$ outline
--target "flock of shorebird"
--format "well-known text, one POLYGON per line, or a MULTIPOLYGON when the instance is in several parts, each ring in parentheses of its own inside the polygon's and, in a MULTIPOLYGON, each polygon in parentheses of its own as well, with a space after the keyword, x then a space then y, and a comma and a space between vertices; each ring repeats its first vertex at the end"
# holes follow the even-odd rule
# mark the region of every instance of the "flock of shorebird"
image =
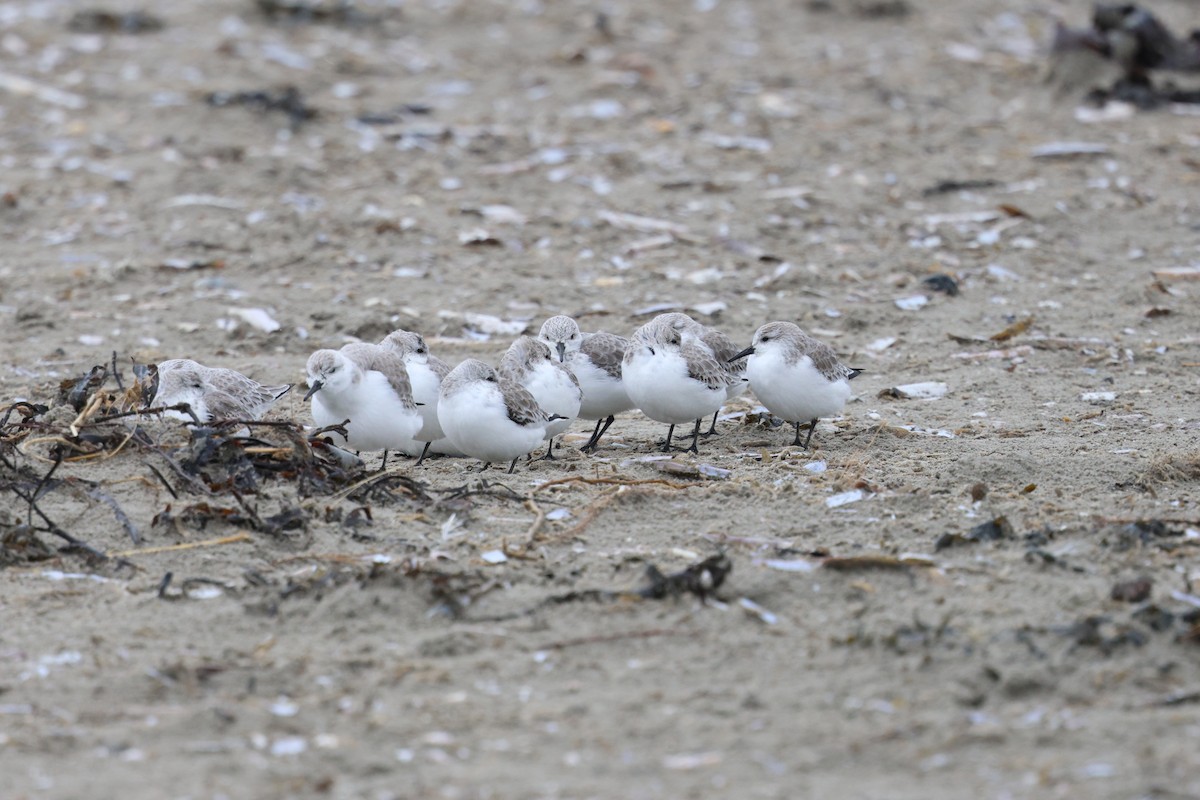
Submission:
MULTIPOLYGON (((788 321, 768 322, 756 331, 751 346, 743 349, 723 333, 679 312, 658 315, 627 338, 604 332, 584 333, 570 316, 554 316, 544 322, 537 337, 522 336, 512 343, 497 367, 469 358, 453 368, 431 353, 421 334, 398 329, 378 344, 358 343, 315 351, 307 361, 307 394, 315 424, 321 428, 341 425, 346 434, 329 432, 335 443, 357 451, 385 451, 399 451, 423 461, 430 452, 473 457, 486 463, 508 462, 511 474, 518 460, 548 441, 545 458, 553 458, 554 439, 578 418, 597 423, 582 451, 593 453, 618 414, 636 408, 651 419, 670 425, 662 450, 670 452, 676 425, 693 424, 688 452, 696 452, 703 422, 712 414, 711 434, 723 403, 750 388, 770 412, 795 426, 794 445, 808 448, 818 418, 839 414, 852 393, 849 382, 860 372, 841 363, 832 349, 788 321), (801 443, 801 424, 809 424, 808 437, 801 443)), ((178 358, 158 364, 158 388, 152 405, 160 407, 186 403, 199 420, 260 419, 290 386, 264 386, 235 371, 208 367, 178 358)))

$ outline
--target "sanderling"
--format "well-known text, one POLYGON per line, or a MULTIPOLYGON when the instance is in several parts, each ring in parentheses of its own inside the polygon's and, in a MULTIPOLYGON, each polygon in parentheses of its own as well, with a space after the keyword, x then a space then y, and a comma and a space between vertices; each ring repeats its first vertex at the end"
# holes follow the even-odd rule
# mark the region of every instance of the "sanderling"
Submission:
POLYGON ((466 454, 485 462, 484 470, 493 462, 511 461, 508 473, 512 473, 518 458, 530 452, 543 441, 549 419, 529 391, 511 379, 500 375, 490 366, 476 359, 467 359, 452 370, 443 381, 438 406, 438 415, 445 433, 452 443, 466 454))
POLYGON ((451 369, 448 364, 430 352, 423 338, 419 333, 402 330, 396 330, 383 339, 380 345, 397 353, 404 361, 411 384, 413 397, 422 416, 422 426, 415 439, 425 443, 415 466, 419 466, 429 452, 461 455, 446 439, 437 414, 437 406, 442 382, 451 369))
MULTIPOLYGON (((709 348, 719 363, 725 365, 730 374, 730 382, 726 390, 726 400, 731 400, 744 393, 749 385, 746 376, 746 361, 732 359, 742 349, 725 333, 713 327, 704 325, 687 315, 679 312, 672 312, 660 316, 683 334, 685 338, 694 338, 709 348)), ((721 409, 714 412, 709 430, 703 435, 710 436, 716 434, 716 422, 721 409)))
MULTIPOLYGON (((171 359, 157 365, 157 388, 151 406, 158 407, 187 403, 201 422, 216 420, 259 420, 292 385, 265 386, 234 370, 209 367, 189 359, 171 359)), ((187 420, 192 417, 177 411, 168 411, 168 415, 187 420)))
POLYGON ((579 413, 582 400, 582 392, 578 380, 566 366, 554 357, 549 347, 543 341, 522 335, 511 344, 500 363, 498 371, 501 375, 510 378, 525 388, 548 416, 559 417, 546 425, 545 436, 548 441, 546 459, 553 459, 554 437, 566 430, 579 413))
POLYGON ((631 400, 650 418, 671 425, 662 451, 669 452, 675 425, 695 420, 692 443, 687 452, 696 452, 702 418, 719 409, 725 400, 727 387, 731 381, 729 370, 717 361, 708 347, 697 341, 687 338, 668 321, 657 317, 636 331, 624 356, 622 366, 623 382, 631 400))
POLYGON ((554 349, 578 380, 583 396, 578 415, 581 419, 596 420, 596 425, 591 437, 580 450, 594 453, 602 436, 613 423, 616 414, 631 409, 634 405, 623 385, 621 366, 624 354, 629 345, 629 339, 605 332, 581 333, 577 322, 569 316, 559 315, 547 319, 542 325, 538 338, 554 349))
POLYGON ((312 415, 319 428, 346 422, 346 445, 357 450, 380 450, 386 451, 410 446, 423 422, 412 397, 409 380, 401 358, 393 352, 378 345, 356 344, 347 345, 341 350, 317 350, 306 362, 309 388, 304 400, 312 399, 312 415))
POLYGON ((849 382, 861 372, 842 364, 829 346, 813 338, 791 322, 776 321, 764 324, 756 331, 752 345, 734 356, 735 360, 748 356, 746 370, 753 392, 769 411, 795 426, 794 445, 800 445, 800 424, 806 421, 810 424, 808 436, 801 447, 807 449, 819 418, 840 413, 851 394, 849 382))

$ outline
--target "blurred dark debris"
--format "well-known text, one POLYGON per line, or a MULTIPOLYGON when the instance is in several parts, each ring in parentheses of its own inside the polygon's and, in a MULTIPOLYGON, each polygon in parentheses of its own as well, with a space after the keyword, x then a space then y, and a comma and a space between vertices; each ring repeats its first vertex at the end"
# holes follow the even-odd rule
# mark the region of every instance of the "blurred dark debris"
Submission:
POLYGON ((868 19, 897 19, 909 16, 912 12, 912 6, 905 0, 855 0, 849 3, 839 2, 835 3, 834 0, 808 0, 807 6, 810 11, 817 12, 832 12, 841 8, 856 16, 868 19))
POLYGON ((29 525, 16 523, 14 519, 6 519, 0 516, 0 568, 5 567, 42 561, 54 558, 58 555, 54 549, 45 543, 29 525))
POLYGON ((270 90, 251 90, 235 92, 219 91, 208 94, 205 99, 209 105, 218 108, 237 106, 245 106, 264 113, 277 111, 285 114, 293 127, 298 127, 305 122, 315 119, 320 112, 307 104, 297 87, 289 86, 280 89, 270 90))
POLYGON ((548 596, 537 603, 521 610, 500 615, 483 617, 473 616, 468 621, 475 622, 494 622, 507 621, 532 615, 547 608, 576 603, 609 603, 621 601, 676 599, 688 594, 696 596, 703 602, 711 597, 716 598, 715 593, 732 571, 732 561, 723 552, 690 565, 677 573, 665 574, 655 565, 648 563, 645 573, 647 584, 637 591, 596 589, 575 590, 548 596))
POLYGON ((363 114, 356 118, 357 122, 364 125, 381 126, 402 123, 407 116, 422 116, 432 114, 435 108, 431 105, 416 103, 404 103, 395 112, 374 112, 363 114))
POLYGON ((387 505, 402 503, 426 508, 436 501, 426 491, 426 485, 407 476, 393 473, 383 473, 357 488, 346 497, 362 504, 387 505))
POLYGON ((337 524, 343 533, 353 540, 362 542, 375 541, 379 538, 365 529, 371 528, 375 525, 373 515, 370 506, 358 506, 346 512, 340 507, 333 506, 325 508, 324 521, 328 524, 337 524))
POLYGON ((310 513, 298 507, 287 507, 275 514, 265 517, 260 516, 256 509, 239 496, 239 508, 214 505, 205 501, 186 506, 177 514, 173 513, 171 504, 154 516, 151 527, 169 527, 178 535, 186 537, 188 529, 205 530, 210 522, 214 522, 245 528, 277 537, 287 537, 290 532, 305 530, 310 513))
POLYGON ((1002 182, 994 179, 947 179, 939 182, 922 190, 922 196, 929 197, 945 194, 966 191, 974 191, 1002 186, 1002 182))
POLYGON ((190 440, 181 447, 161 446, 149 439, 144 430, 140 445, 160 454, 169 468, 181 481, 173 488, 205 494, 252 494, 257 493, 264 482, 274 479, 294 484, 301 498, 328 494, 351 483, 362 475, 357 465, 346 466, 333 450, 309 439, 302 426, 296 423, 237 420, 213 427, 192 426, 190 440), (243 428, 251 428, 252 436, 240 435, 243 428))
POLYGON ((992 519, 979 524, 964 533, 943 533, 934 543, 935 552, 951 547, 984 542, 991 542, 1013 538, 1014 534, 1011 523, 1003 516, 998 516, 992 519))
POLYGON ((1069 87, 1104 79, 1115 70, 1117 78, 1107 85, 1093 87, 1086 97, 1089 103, 1100 107, 1113 100, 1129 103, 1141 109, 1152 109, 1168 103, 1200 103, 1200 90, 1179 88, 1169 80, 1156 85, 1151 75, 1156 72, 1200 73, 1200 30, 1194 30, 1184 37, 1177 36, 1149 10, 1135 4, 1100 4, 1094 6, 1090 28, 1074 29, 1058 24, 1051 49, 1051 79, 1069 87))
POLYGON ((245 585, 240 591, 248 598, 247 611, 260 614, 275 615, 283 601, 299 599, 318 601, 335 588, 356 583, 361 590, 373 586, 402 589, 417 589, 429 605, 429 615, 462 619, 467 609, 487 593, 502 587, 502 582, 479 571, 448 572, 438 569, 430 557, 414 553, 408 556, 380 561, 368 561, 359 557, 334 555, 320 556, 298 556, 287 561, 287 574, 250 570, 245 573, 245 585))
POLYGON ((899 626, 881 638, 881 643, 899 655, 904 655, 916 652, 926 652, 936 648, 940 649, 963 650, 964 646, 960 632, 949 624, 955 612, 946 612, 936 626, 924 622, 914 614, 913 624, 899 626))
POLYGON ((1072 641, 1070 651, 1085 647, 1097 649, 1106 656, 1125 647, 1140 648, 1148 642, 1149 637, 1143 630, 1130 624, 1117 622, 1107 616, 1091 615, 1057 631, 1072 641))
POLYGON ((732 570, 732 562, 723 552, 693 564, 678 572, 664 575, 653 563, 646 567, 647 586, 638 591, 639 596, 651 599, 677 598, 685 594, 692 594, 704 601, 720 587, 732 570))
POLYGON ((502 483, 483 478, 458 486, 432 490, 434 493, 443 495, 437 502, 437 507, 452 510, 471 508, 470 498, 477 496, 483 496, 519 502, 523 502, 527 499, 526 495, 519 493, 502 483))
POLYGON ((957 281, 950 275, 943 273, 938 273, 929 276, 922 280, 922 284, 932 291, 944 293, 949 296, 957 296, 959 293, 959 286, 957 281))
POLYGON ((1066 638, 1070 642, 1067 655, 1073 654, 1081 648, 1093 648, 1106 656, 1125 648, 1139 648, 1149 643, 1155 634, 1172 634, 1173 641, 1182 644, 1200 643, 1200 608, 1193 606, 1174 610, 1152 603, 1144 603, 1127 612, 1108 614, 1088 614, 1065 626, 1025 626, 1018 631, 1018 639, 1024 642, 1033 653, 1045 655, 1045 649, 1034 642, 1046 635, 1066 638))
POLYGON ((162 30, 165 26, 161 18, 142 10, 124 11, 119 12, 107 9, 92 8, 78 11, 72 15, 67 24, 69 30, 80 33, 116 33, 133 34, 152 33, 162 30))
POLYGON ((1128 523, 1117 522, 1103 528, 1101 541, 1119 552, 1142 547, 1156 547, 1170 551, 1176 549, 1184 542, 1186 531, 1181 527, 1174 527, 1170 521, 1158 519, 1140 519, 1128 523))
POLYGON ((284 21, 294 23, 327 23, 347 25, 364 25, 380 21, 378 16, 364 13, 355 3, 348 0, 255 0, 254 4, 261 14, 274 21, 284 21))
POLYGON ((1153 586, 1153 580, 1147 576, 1115 583, 1110 592, 1110 598, 1116 601, 1134 603, 1144 602, 1150 597, 1153 586))
POLYGON ((102 365, 93 366, 88 373, 76 378, 66 379, 60 382, 57 402, 69 404, 76 412, 82 412, 88 401, 100 386, 107 380, 108 374, 107 366, 102 365))
POLYGON ((1175 614, 1155 604, 1151 603, 1138 608, 1131 616, 1134 620, 1156 632, 1168 631, 1175 624, 1176 618, 1175 614))

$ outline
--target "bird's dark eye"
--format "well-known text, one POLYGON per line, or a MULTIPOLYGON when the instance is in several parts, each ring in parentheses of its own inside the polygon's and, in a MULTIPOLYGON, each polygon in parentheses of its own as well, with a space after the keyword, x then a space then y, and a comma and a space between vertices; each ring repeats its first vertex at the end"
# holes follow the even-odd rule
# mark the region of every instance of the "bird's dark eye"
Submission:
POLYGON ((765 336, 760 337, 760 341, 764 342, 769 341, 771 337, 767 336, 763 335, 765 336))
POLYGON ((417 354, 422 354, 426 353, 425 348, 421 347, 416 350, 417 354))
POLYGON ((202 389, 202 384, 198 382, 194 382, 191 386, 196 389, 202 389))

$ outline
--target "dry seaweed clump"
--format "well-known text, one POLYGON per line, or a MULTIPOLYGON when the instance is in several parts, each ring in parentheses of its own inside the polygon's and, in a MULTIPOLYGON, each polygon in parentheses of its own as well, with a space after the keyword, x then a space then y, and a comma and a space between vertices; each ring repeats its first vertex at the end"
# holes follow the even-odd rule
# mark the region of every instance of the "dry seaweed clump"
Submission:
POLYGON ((1157 457, 1144 472, 1138 475, 1135 481, 1137 485, 1147 490, 1152 490, 1155 485, 1195 481, 1200 480, 1200 451, 1182 454, 1169 454, 1157 457))
POLYGON ((133 479, 162 485, 183 509, 173 512, 170 505, 151 524, 204 528, 209 521, 230 522, 278 537, 306 526, 312 503, 287 503, 271 515, 251 501, 266 484, 283 481, 292 487, 299 498, 331 494, 360 478, 361 465, 292 421, 224 420, 202 425, 186 404, 150 408, 157 378, 154 368, 135 368, 133 382, 127 386, 113 357, 112 366, 95 366, 87 374, 62 382, 54 407, 21 401, 0 409, 0 497, 13 512, 0 517, 0 565, 28 562, 74 552, 98 563, 110 561, 106 553, 73 535, 54 519, 41 502, 59 491, 114 517, 135 547, 142 544, 141 531, 109 491, 110 480, 98 480, 62 467, 122 459, 119 463, 144 474, 133 479), (46 533, 65 542, 57 552, 38 537, 46 533), (192 417, 182 424, 161 417, 169 410, 192 417))

